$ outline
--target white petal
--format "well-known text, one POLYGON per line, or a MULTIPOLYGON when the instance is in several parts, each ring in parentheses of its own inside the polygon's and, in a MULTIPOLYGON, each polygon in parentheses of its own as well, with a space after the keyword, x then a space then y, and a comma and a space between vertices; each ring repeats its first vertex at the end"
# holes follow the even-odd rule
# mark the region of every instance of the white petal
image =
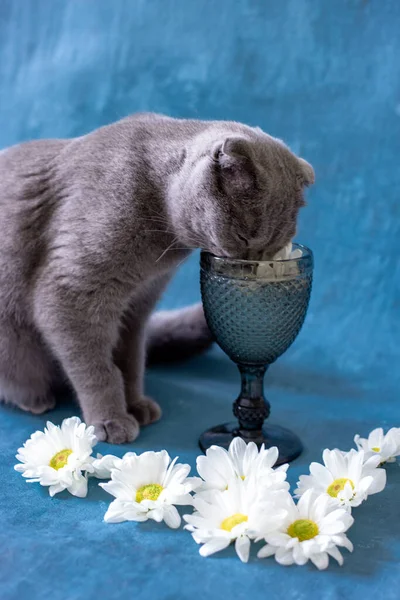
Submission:
POLYGON ((382 428, 377 428, 372 431, 369 435, 368 440, 368 444, 369 448, 377 447, 381 448, 383 443, 384 434, 382 428))
POLYGON ((319 488, 318 482, 313 476, 309 475, 301 475, 297 483, 297 487, 295 490, 295 496, 298 497, 302 495, 308 489, 314 489, 319 488))
POLYGON ((331 556, 338 562, 340 566, 342 566, 344 561, 343 562, 343 557, 341 553, 336 546, 331 546, 331 547, 327 549, 327 553, 331 556))
POLYGON ((340 534, 332 537, 332 542, 336 545, 338 545, 346 548, 348 551, 353 552, 354 547, 352 543, 345 534, 340 534))
POLYGON ((40 483, 45 486, 49 485, 53 485, 62 480, 68 484, 72 483, 72 472, 63 469, 57 470, 50 468, 52 467, 45 467, 39 468, 37 472, 40 478, 40 483))
MULTIPOLYGON (((262 460, 262 462, 265 467, 268 467, 273 468, 276 463, 279 457, 279 451, 277 447, 273 446, 266 450, 262 460)), ((289 466, 288 464, 283 464, 285 465, 281 465, 280 469, 285 471, 286 472, 289 466)))
POLYGON ((181 518, 175 506, 164 506, 164 511, 163 509, 165 523, 171 528, 175 529, 179 528, 179 527, 181 523, 181 518))
POLYGON ((340 520, 338 520, 338 521, 325 524, 322 525, 320 530, 321 534, 326 535, 334 535, 346 531, 347 529, 344 523, 340 520))
POLYGON ((386 471, 380 468, 372 472, 373 481, 371 485, 368 490, 368 494, 375 494, 381 492, 385 488, 387 479, 386 475, 386 471))
POLYGON ((326 449, 323 453, 323 460, 325 465, 331 473, 334 479, 342 477, 346 474, 347 470, 346 466, 346 462, 343 456, 340 451, 336 450, 330 450, 326 449))
POLYGON ((310 464, 310 472, 313 477, 317 480, 319 486, 325 489, 333 482, 334 478, 328 468, 323 465, 319 463, 314 462, 310 464))
POLYGON ((128 520, 133 521, 146 521, 148 518, 148 514, 138 510, 133 502, 129 503, 121 501, 116 498, 110 505, 104 517, 104 520, 109 523, 116 523, 128 520))
POLYGON ((200 514, 196 512, 192 514, 183 515, 183 517, 184 521, 193 526, 197 528, 204 529, 206 529, 210 525, 207 519, 199 515, 200 514))
POLYGON ((108 493, 112 495, 116 498, 127 501, 134 499, 134 488, 130 488, 123 482, 113 479, 105 483, 99 483, 98 485, 104 489, 108 493))
POLYGON ((121 504, 118 500, 114 500, 109 506, 104 516, 104 521, 110 523, 116 523, 120 522, 125 521, 124 513, 122 509, 121 504))
POLYGON ((301 566, 306 564, 308 560, 308 558, 303 551, 302 545, 303 544, 299 543, 293 547, 293 557, 294 561, 297 565, 301 566))
POLYGON ((393 460, 398 454, 399 450, 399 446, 396 439, 395 435, 392 435, 390 430, 385 438, 380 454, 380 455, 384 461, 388 461, 391 459, 393 460))
POLYGON ((181 483, 186 477, 190 471, 190 466, 186 464, 176 464, 179 457, 175 457, 168 467, 161 483, 165 487, 169 486, 172 483, 181 483))
POLYGON ((173 497, 173 501, 169 503, 179 506, 189 506, 193 505, 193 497, 191 494, 187 493, 188 494, 174 495, 173 497))
POLYGON ((363 451, 359 451, 351 450, 348 455, 348 468, 347 472, 348 476, 355 484, 359 481, 365 456, 363 451))
POLYGON ((226 470, 230 471, 233 476, 235 474, 233 466, 232 459, 228 451, 221 447, 217 446, 211 446, 206 452, 206 457, 208 461, 213 467, 216 471, 217 470, 222 476, 226 470))
POLYGON ((254 442, 248 442, 247 445, 242 464, 240 466, 240 471, 238 468, 237 475, 242 476, 248 477, 252 472, 255 472, 260 469, 266 469, 270 470, 268 455, 268 451, 263 450, 259 452, 258 448, 254 442))
POLYGON ((275 558, 278 563, 285 566, 293 564, 294 561, 293 556, 292 550, 287 550, 280 548, 278 548, 275 554, 275 558))
POLYGON ((378 467, 381 461, 381 459, 380 454, 373 453, 372 455, 368 456, 364 462, 364 471, 368 471, 373 470, 378 467))
MULTIPOLYGON (((215 537, 215 530, 196 530, 192 525, 187 525, 183 527, 192 533, 193 538, 196 543, 201 544, 205 543, 209 541, 215 537)), ((226 537, 231 541, 227 536, 219 536, 222 537, 226 537)))
POLYGON ((266 558, 274 555, 277 549, 277 547, 268 544, 264 546, 258 551, 257 556, 259 558, 266 558))
POLYGON ((220 538, 216 537, 208 542, 201 546, 199 552, 201 556, 205 557, 209 556, 226 548, 230 543, 230 538, 220 538))
POLYGON ((161 522, 163 520, 164 516, 164 512, 163 507, 158 507, 151 510, 147 513, 149 519, 151 519, 157 522, 161 522))
POLYGON ((363 438, 361 438, 359 434, 356 434, 354 437, 354 441, 358 449, 365 449, 365 446, 367 442, 367 440, 363 438))
POLYGON ((341 523, 341 531, 334 532, 336 533, 347 531, 348 528, 352 526, 354 522, 354 518, 347 511, 343 509, 338 509, 333 511, 327 515, 323 518, 320 525, 320 529, 321 533, 333 535, 335 533, 332 531, 328 531, 327 528, 337 523, 341 523))
POLYGON ((274 531, 265 535, 265 539, 267 543, 273 546, 286 546, 286 545, 290 540, 290 536, 286 533, 282 531, 274 531))
POLYGON ((287 529, 290 519, 288 516, 288 511, 284 508, 278 508, 279 504, 275 504, 271 509, 267 504, 265 510, 260 513, 254 509, 251 511, 248 530, 254 532, 254 537, 261 539, 265 539, 271 535, 278 536, 286 535, 286 533, 282 533, 287 529))
POLYGON ((327 552, 323 552, 318 554, 313 554, 313 555, 309 557, 314 564, 319 570, 323 570, 327 568, 329 564, 329 558, 327 552))
MULTIPOLYGON (((312 554, 319 551, 319 546, 316 540, 317 540, 317 538, 313 538, 313 539, 303 541, 301 544, 302 550, 306 558, 309 559, 312 554)), ((318 541, 320 537, 321 539, 321 535, 318 535, 318 541)))
POLYGON ((299 517, 305 519, 309 518, 310 506, 314 500, 314 491, 311 489, 306 490, 299 500, 297 504, 297 508, 299 513, 299 517))
POLYGON ((170 462, 171 460, 167 451, 163 450, 159 452, 153 452, 151 451, 142 453, 139 457, 141 467, 146 476, 146 483, 157 483, 162 484, 170 462))
POLYGON ((217 462, 217 459, 211 463, 210 457, 205 456, 199 456, 196 461, 197 470, 199 475, 208 485, 210 487, 221 490, 226 489, 229 479, 233 472, 232 464, 229 470, 222 468, 222 473, 216 469, 215 465, 220 466, 219 462, 217 462))
POLYGON ((236 539, 235 545, 235 549, 237 554, 242 562, 247 563, 249 558, 250 548, 250 541, 248 537, 246 536, 241 536, 236 539))
MULTIPOLYGON (((240 437, 235 437, 230 444, 228 451, 232 459, 236 472, 239 476, 243 475, 243 464, 245 455, 248 449, 246 442, 240 437)), ((256 452, 253 459, 258 455, 258 451, 257 446, 253 443, 249 443, 255 447, 256 452)), ((250 450, 255 450, 251 447, 250 445, 250 450)))
POLYGON ((328 494, 324 493, 316 497, 315 501, 310 510, 310 518, 319 524, 324 517, 338 508, 338 503, 337 499, 331 498, 328 494))
POLYGON ((67 489, 71 494, 77 497, 83 498, 87 496, 88 486, 87 478, 82 475, 75 475, 72 483, 67 489))
POLYGON ((392 427, 386 435, 386 440, 389 447, 390 457, 394 457, 400 455, 400 428, 392 427))
POLYGON ((196 477, 195 476, 191 477, 187 477, 184 481, 185 491, 187 493, 197 490, 195 491, 200 490, 201 486, 202 486, 203 482, 200 477, 196 477))
POLYGON ((358 486, 356 490, 356 495, 360 497, 362 500, 369 492, 369 490, 373 483, 373 477, 371 476, 367 476, 365 477, 364 477, 359 481, 358 486))
POLYGON ((94 477, 101 479, 109 479, 111 476, 111 470, 117 466, 121 461, 119 457, 112 455, 107 455, 103 456, 99 454, 92 464, 94 469, 94 477))
POLYGON ((57 484, 49 486, 49 494, 52 498, 55 494, 59 493, 65 489, 66 488, 59 483, 57 483, 57 484))

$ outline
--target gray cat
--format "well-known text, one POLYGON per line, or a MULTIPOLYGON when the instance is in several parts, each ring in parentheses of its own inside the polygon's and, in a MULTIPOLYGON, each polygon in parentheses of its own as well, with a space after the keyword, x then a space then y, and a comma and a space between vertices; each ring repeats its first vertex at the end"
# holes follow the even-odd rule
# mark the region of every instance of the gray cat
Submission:
POLYGON ((257 129, 234 122, 182 120, 150 114, 138 114, 75 139, 31 141, 0 152, 0 398, 36 415, 55 406, 54 389, 63 380, 74 388, 86 422, 95 426, 99 439, 119 443, 135 440, 140 426, 156 421, 161 415, 159 404, 144 395, 143 383, 146 349, 158 360, 192 354, 208 346, 210 339, 201 306, 151 315, 154 306, 179 265, 194 248, 204 248, 220 256, 257 258, 266 250, 272 255, 289 242, 295 233, 298 210, 303 204, 303 188, 315 180, 311 165, 294 155, 282 142, 257 129))

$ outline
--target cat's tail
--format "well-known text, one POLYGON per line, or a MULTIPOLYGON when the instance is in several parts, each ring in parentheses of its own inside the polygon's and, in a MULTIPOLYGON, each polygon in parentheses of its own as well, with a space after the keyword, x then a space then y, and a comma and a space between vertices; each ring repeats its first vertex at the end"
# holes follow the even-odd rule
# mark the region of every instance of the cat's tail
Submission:
POLYGON ((205 320, 203 309, 201 303, 181 309, 155 312, 150 318, 148 328, 148 337, 147 358, 148 364, 153 364, 180 361, 201 353, 211 346, 213 339, 205 320))

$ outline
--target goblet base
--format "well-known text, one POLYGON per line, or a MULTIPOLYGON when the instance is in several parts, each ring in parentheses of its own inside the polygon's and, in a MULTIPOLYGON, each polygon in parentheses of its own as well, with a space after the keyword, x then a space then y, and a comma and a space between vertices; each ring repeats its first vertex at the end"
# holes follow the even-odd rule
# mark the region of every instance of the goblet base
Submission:
POLYGON ((262 429, 262 435, 257 437, 245 437, 246 431, 239 431, 239 427, 237 421, 216 426, 202 433, 199 439, 199 445, 202 451, 204 452, 213 445, 223 446, 227 450, 233 438, 239 436, 247 442, 254 441, 259 448, 264 443, 266 448, 277 446, 279 451, 279 455, 276 466, 292 461, 300 455, 303 449, 303 445, 298 436, 291 431, 283 427, 277 425, 265 424, 262 429))

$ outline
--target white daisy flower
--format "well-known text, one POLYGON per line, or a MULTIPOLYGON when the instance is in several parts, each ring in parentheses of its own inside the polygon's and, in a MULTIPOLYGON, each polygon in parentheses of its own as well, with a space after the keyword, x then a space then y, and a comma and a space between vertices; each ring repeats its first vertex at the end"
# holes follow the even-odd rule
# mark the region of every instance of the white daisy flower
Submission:
POLYGON ((223 491, 216 490, 210 495, 206 497, 196 494, 193 500, 193 505, 196 511, 191 515, 184 515, 184 520, 189 524, 184 527, 189 530, 197 543, 202 545, 199 551, 201 555, 205 557, 224 549, 235 540, 235 549, 242 562, 248 562, 251 540, 260 536, 260 532, 268 531, 278 527, 287 512, 279 507, 279 499, 282 492, 276 492, 268 496, 269 500, 260 501, 257 492, 257 486, 253 477, 247 481, 232 480, 227 490, 223 491))
POLYGON ((38 482, 43 486, 49 486, 49 492, 51 497, 66 489, 72 494, 79 497, 85 497, 87 493, 87 478, 84 471, 90 472, 93 470, 92 465, 93 460, 92 453, 93 446, 98 442, 92 426, 87 427, 77 416, 63 420, 61 427, 48 422, 44 432, 38 431, 33 434, 18 451, 16 457, 22 464, 15 465, 15 470, 21 473, 30 482, 38 482))
POLYGON ((254 442, 247 443, 239 437, 235 437, 230 444, 228 451, 218 446, 212 446, 206 451, 206 455, 198 457, 196 463, 198 472, 204 481, 201 491, 217 490, 224 491, 234 479, 240 479, 244 480, 250 476, 255 477, 260 484, 262 483, 263 489, 274 490, 289 490, 289 485, 286 480, 287 463, 276 469, 272 469, 278 458, 278 450, 275 446, 266 450, 263 444, 259 450, 254 442))
POLYGON ((377 455, 365 460, 363 449, 358 452, 353 449, 347 453, 343 453, 338 450, 330 450, 326 449, 323 453, 324 465, 313 462, 310 466, 310 475, 301 475, 294 494, 301 497, 307 490, 312 489, 316 495, 324 493, 329 496, 338 504, 349 508, 359 506, 368 496, 382 491, 386 484, 386 473, 384 469, 377 468, 381 458, 377 455))
POLYGON ((281 503, 287 510, 286 517, 281 521, 276 529, 263 536, 267 544, 258 553, 259 558, 274 556, 277 562, 283 565, 290 565, 294 563, 301 566, 311 560, 318 569, 324 569, 328 567, 330 556, 336 559, 339 564, 343 565, 343 557, 337 546, 346 547, 349 551, 353 551, 353 545, 345 534, 354 521, 353 517, 345 509, 334 506, 329 496, 325 494, 315 497, 312 490, 307 490, 296 505, 289 493, 285 493, 285 500, 281 503))
POLYGON ((99 484, 104 489, 116 498, 110 505, 104 517, 105 522, 114 523, 125 521, 144 521, 152 519, 158 522, 164 521, 171 528, 179 527, 181 519, 175 505, 192 505, 192 498, 190 494, 200 483, 199 478, 193 477, 189 478, 190 466, 186 464, 176 464, 177 458, 172 461, 166 450, 159 452, 145 452, 140 455, 129 453, 115 463, 111 471, 111 481, 99 484))
POLYGON ((377 428, 372 431, 367 438, 361 438, 358 434, 354 436, 354 441, 358 448, 364 451, 366 461, 372 456, 380 455, 380 464, 387 462, 390 463, 396 461, 396 457, 400 455, 400 428, 391 428, 385 436, 383 428, 377 428))

